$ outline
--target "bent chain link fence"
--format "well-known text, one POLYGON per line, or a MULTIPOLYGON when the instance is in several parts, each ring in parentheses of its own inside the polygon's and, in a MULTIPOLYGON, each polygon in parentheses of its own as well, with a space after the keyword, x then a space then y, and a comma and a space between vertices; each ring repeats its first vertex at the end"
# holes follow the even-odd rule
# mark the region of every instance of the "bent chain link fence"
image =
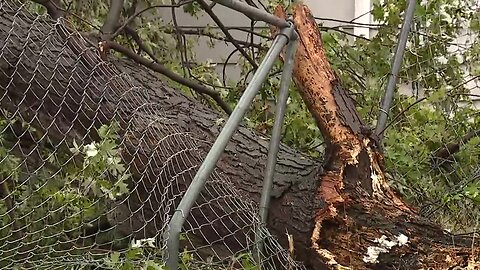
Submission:
MULTIPOLYGON (((73 31, 63 19, 53 22, 48 18, 31 14, 24 6, 12 1, 1 1, 0 82, 1 95, 0 134, 0 269, 148 269, 160 269, 167 257, 164 234, 169 220, 202 160, 195 134, 179 130, 166 111, 144 95, 147 90, 135 83, 130 76, 102 60, 96 50, 85 46, 86 42, 78 32, 73 31)), ((254 269, 254 234, 260 224, 257 206, 234 187, 229 178, 215 171, 207 182, 184 227, 180 245, 185 248, 181 255, 183 269, 254 269)), ((262 264, 279 266, 285 269, 302 269, 268 232, 263 231, 268 243, 262 264)))

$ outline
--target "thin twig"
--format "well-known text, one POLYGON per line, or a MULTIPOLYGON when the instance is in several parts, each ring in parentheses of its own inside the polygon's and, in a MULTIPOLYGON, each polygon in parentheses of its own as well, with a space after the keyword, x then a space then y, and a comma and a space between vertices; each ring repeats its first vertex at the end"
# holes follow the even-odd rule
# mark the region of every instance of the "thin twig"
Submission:
POLYGON ((328 27, 320 26, 320 29, 323 31, 334 31, 347 35, 360 39, 367 40, 365 41, 369 41, 371 40, 363 36, 358 35, 342 30, 336 27, 328 27))
MULTIPOLYGON (((183 71, 183 75, 186 77, 187 73, 186 69, 188 69, 188 73, 190 73, 189 66, 188 68, 186 64, 187 60, 187 54, 186 50, 183 45, 186 42, 183 42, 183 33, 181 29, 178 24, 176 14, 176 8, 172 6, 171 10, 172 20, 174 26, 175 32, 176 41, 177 41, 176 47, 177 49, 180 53, 181 67, 183 71)), ((175 4, 175 0, 171 0, 172 5, 175 4)))
MULTIPOLYGON (((247 39, 250 38, 250 43, 253 44, 254 44, 254 35, 252 34, 247 34, 247 39)), ((252 33, 255 29, 255 21, 253 20, 251 20, 250 27, 250 31, 252 31, 252 33)), ((251 55, 255 58, 255 47, 252 46, 250 47, 251 51, 251 55)))
POLYGON ((413 103, 408 106, 400 112, 389 122, 379 134, 380 135, 382 135, 391 125, 395 123, 397 119, 403 115, 414 106, 419 103, 427 99, 426 97, 422 98, 417 100, 413 103))
POLYGON ((235 30, 244 32, 252 34, 267 40, 272 40, 273 38, 271 36, 263 35, 255 31, 251 31, 250 29, 246 29, 242 27, 226 27, 227 30, 235 30))
MULTIPOLYGON (((360 74, 358 74, 350 65, 345 67, 345 71, 349 73, 351 75, 351 79, 356 82, 358 86, 365 90, 366 86, 364 81, 364 77, 360 74)), ((334 51, 336 55, 346 60, 347 61, 352 61, 352 60, 357 64, 364 70, 366 70, 366 68, 353 57, 350 56, 347 50, 345 53, 332 46, 332 50, 334 51)), ((337 44, 340 49, 341 47, 337 39, 333 37, 333 41, 337 44)))
MULTIPOLYGON (((413 103, 408 106, 396 115, 395 116, 385 127, 379 134, 383 134, 389 127, 397 121, 397 119, 403 115, 414 106, 426 100, 427 98, 428 97, 424 97, 422 98, 417 100, 413 103)), ((468 93, 465 94, 461 93, 457 93, 453 94, 449 94, 448 96, 469 96, 469 97, 473 96, 477 96, 476 94, 472 94, 468 93)), ((475 77, 465 82, 463 82, 457 85, 457 86, 453 88, 456 89, 459 87, 460 87, 478 77, 478 76, 475 77)))
POLYGON ((331 21, 335 22, 344 23, 348 25, 343 25, 340 27, 344 27, 351 26, 356 27, 361 26, 365 26, 369 28, 376 28, 386 26, 386 24, 378 24, 362 23, 349 21, 331 18, 319 17, 315 17, 314 16, 315 20, 326 21, 331 21))
MULTIPOLYGON (((206 28, 202 28, 188 29, 180 28, 180 31, 185 35, 192 35, 205 36, 216 40, 228 42, 230 41, 224 37, 218 36, 213 33, 206 31, 206 28)), ((240 45, 245 46, 249 46, 254 48, 263 49, 267 49, 267 47, 260 44, 248 42, 240 40, 234 40, 240 45)), ((175 30, 167 30, 169 29, 165 30, 165 33, 171 34, 175 34, 175 30)))
POLYGON ((222 68, 222 78, 223 86, 226 86, 226 69, 230 59, 238 50, 236 49, 234 49, 226 58, 222 68))
POLYGON ((129 26, 126 26, 124 29, 126 34, 130 36, 135 42, 139 48, 139 54, 142 50, 143 51, 153 60, 158 63, 160 63, 160 62, 152 52, 145 46, 138 33, 134 29, 129 26))

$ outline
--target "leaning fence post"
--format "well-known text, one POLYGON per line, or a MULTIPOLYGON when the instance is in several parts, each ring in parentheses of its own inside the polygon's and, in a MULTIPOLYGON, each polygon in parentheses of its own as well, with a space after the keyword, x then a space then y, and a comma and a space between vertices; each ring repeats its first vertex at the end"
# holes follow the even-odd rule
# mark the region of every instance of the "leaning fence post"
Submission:
POLYGON ((264 240, 261 231, 262 227, 266 226, 268 217, 268 212, 270 201, 271 191, 273 184, 273 180, 281 136, 282 127, 285 113, 294 64, 294 58, 298 41, 296 33, 295 32, 291 39, 292 41, 287 46, 283 70, 280 82, 279 93, 276 105, 275 119, 269 146, 268 154, 263 186, 260 203, 260 213, 261 223, 256 233, 256 241, 258 244, 258 258, 260 258, 264 251, 264 240))
POLYGON ((179 250, 179 238, 182 227, 189 214, 192 207, 201 191, 202 191, 206 181, 216 166, 217 162, 224 151, 227 144, 238 127, 246 112, 278 57, 283 48, 292 36, 294 32, 294 27, 290 22, 289 27, 283 28, 273 41, 272 45, 253 77, 239 101, 213 145, 200 167, 179 204, 168 226, 167 233, 167 247, 168 253, 167 266, 170 270, 174 270, 178 269, 179 250))

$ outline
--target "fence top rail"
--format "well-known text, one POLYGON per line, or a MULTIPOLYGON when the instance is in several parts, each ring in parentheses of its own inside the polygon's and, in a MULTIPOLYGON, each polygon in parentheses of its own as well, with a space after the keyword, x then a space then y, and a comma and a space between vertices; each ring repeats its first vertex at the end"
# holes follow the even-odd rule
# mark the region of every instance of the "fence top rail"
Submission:
POLYGON ((251 6, 245 3, 241 2, 237 0, 212 0, 212 1, 242 13, 255 20, 262 21, 280 28, 288 27, 289 23, 285 20, 276 16, 265 11, 251 6))

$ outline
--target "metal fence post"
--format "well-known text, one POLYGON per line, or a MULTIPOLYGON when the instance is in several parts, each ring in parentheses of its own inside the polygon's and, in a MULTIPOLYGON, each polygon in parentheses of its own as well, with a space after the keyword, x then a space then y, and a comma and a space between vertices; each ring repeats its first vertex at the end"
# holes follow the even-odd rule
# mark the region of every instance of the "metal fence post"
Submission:
POLYGON ((283 28, 273 42, 273 43, 238 103, 212 147, 201 165, 178 206, 169 224, 167 234, 167 246, 168 252, 167 267, 171 270, 178 270, 179 248, 179 236, 184 223, 192 207, 201 191, 202 191, 206 181, 216 166, 216 164, 233 134, 236 130, 257 93, 283 48, 292 36, 294 32, 293 24, 289 24, 289 27, 283 28))
POLYGON ((380 110, 376 127, 376 133, 379 138, 383 138, 383 132, 385 128, 394 93, 396 83, 403 59, 405 49, 408 36, 411 26, 416 5, 416 0, 410 0, 405 14, 404 20, 401 31, 394 58, 392 64, 392 70, 388 80, 387 87, 385 92, 380 110))

